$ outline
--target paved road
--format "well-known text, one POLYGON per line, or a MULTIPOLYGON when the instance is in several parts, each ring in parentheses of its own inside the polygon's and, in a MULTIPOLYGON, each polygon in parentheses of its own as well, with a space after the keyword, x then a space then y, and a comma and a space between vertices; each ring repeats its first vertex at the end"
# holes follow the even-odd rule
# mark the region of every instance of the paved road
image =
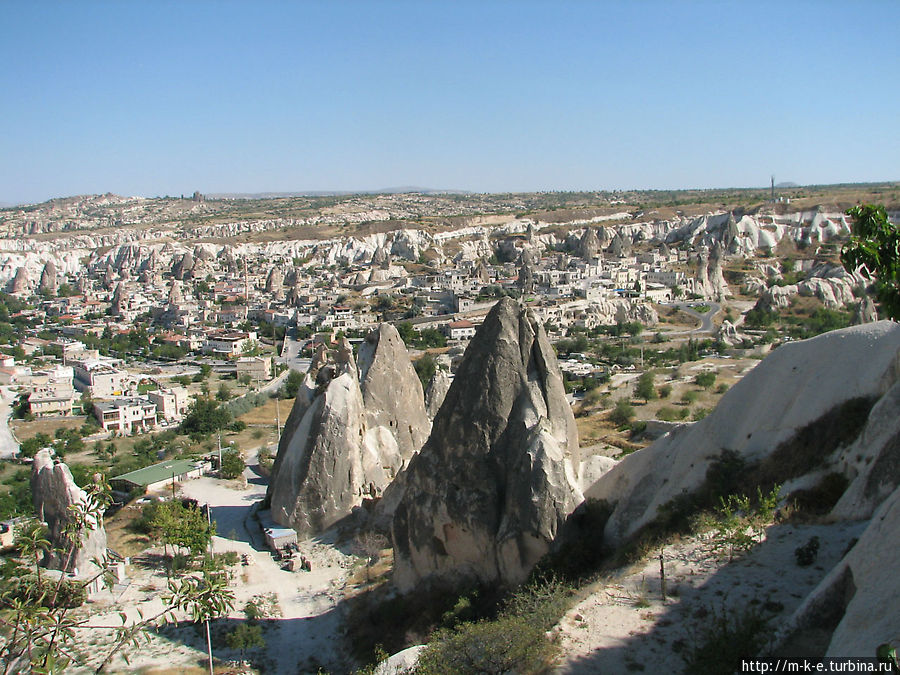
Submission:
POLYGON ((700 321, 700 325, 695 329, 687 331, 671 331, 667 333, 670 335, 685 334, 712 334, 716 330, 712 320, 721 309, 721 305, 717 303, 709 301, 693 301, 681 303, 666 303, 662 306, 677 307, 700 321), (702 314, 693 310, 692 305, 706 305, 711 308, 705 313, 702 314))
POLYGON ((294 334, 292 329, 285 337, 281 355, 275 359, 277 362, 287 364, 290 368, 299 372, 304 373, 308 370, 309 364, 309 359, 300 357, 300 351, 307 341, 303 340, 299 341, 295 339, 294 334))

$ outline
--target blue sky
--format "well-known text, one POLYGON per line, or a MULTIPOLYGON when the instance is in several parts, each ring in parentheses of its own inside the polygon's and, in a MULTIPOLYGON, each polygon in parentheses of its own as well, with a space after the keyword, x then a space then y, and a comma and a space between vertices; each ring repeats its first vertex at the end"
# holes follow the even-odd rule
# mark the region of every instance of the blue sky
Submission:
POLYGON ((0 202, 41 201, 49 197, 102 192, 146 196, 187 193, 373 189, 406 185, 490 192, 507 191, 752 186, 766 185, 770 176, 806 184, 900 179, 900 47, 896 38, 900 6, 898 1, 810 2, 574 2, 428 2, 48 2, 0 2, 0 202))

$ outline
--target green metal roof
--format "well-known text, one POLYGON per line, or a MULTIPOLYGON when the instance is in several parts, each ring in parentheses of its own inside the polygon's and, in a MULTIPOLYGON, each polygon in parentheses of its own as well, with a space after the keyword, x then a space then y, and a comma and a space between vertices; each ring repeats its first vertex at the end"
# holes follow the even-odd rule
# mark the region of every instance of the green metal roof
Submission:
POLYGON ((173 475, 178 476, 189 472, 197 468, 198 463, 192 460, 171 460, 136 470, 111 478, 112 481, 124 480, 136 485, 144 486, 164 480, 171 479, 173 475))

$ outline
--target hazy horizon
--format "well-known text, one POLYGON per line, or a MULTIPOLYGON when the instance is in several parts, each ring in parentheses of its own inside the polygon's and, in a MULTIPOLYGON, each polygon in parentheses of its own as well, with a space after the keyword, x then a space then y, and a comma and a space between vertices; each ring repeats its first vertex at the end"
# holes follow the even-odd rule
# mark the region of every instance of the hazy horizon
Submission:
POLYGON ((900 149, 896 125, 899 48, 891 32, 900 18, 900 2, 627 3, 497 2, 263 3, 209 2, 140 4, 105 2, 70 4, 14 1, 0 4, 0 17, 10 29, 0 49, 4 98, 0 105, 0 203, 38 203, 50 198, 110 192, 128 196, 300 192, 370 192, 400 185, 478 193, 767 187, 769 178, 809 185, 897 181, 894 159, 900 149))

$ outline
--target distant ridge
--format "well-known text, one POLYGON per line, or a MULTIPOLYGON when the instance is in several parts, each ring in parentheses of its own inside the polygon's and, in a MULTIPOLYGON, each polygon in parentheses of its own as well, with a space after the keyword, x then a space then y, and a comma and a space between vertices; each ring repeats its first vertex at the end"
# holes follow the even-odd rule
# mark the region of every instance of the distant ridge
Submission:
POLYGON ((295 197, 312 197, 360 195, 395 194, 422 194, 426 195, 449 194, 473 194, 469 191, 452 189, 438 189, 409 186, 402 186, 371 190, 321 191, 275 192, 249 193, 208 193, 204 196, 214 199, 265 199, 295 197))

